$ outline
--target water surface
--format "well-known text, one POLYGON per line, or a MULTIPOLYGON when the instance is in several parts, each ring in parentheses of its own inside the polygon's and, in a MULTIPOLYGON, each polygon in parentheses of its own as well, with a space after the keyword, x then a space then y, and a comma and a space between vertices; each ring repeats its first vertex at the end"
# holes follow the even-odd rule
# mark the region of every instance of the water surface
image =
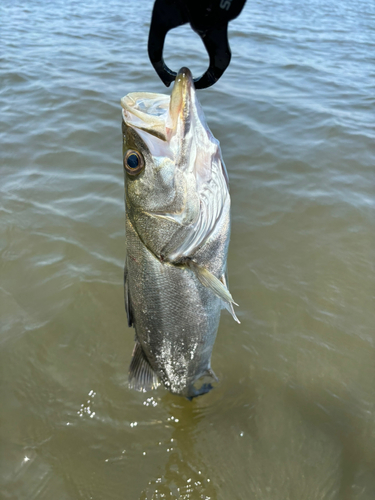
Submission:
MULTIPOLYGON (((224 311, 211 363, 220 380, 212 392, 191 402, 168 393, 162 388, 144 395, 127 389, 127 372, 133 346, 134 331, 127 328, 123 303, 124 217, 120 98, 131 91, 167 92, 148 62, 146 47, 152 2, 3 0, 0 6, 0 317, 1 415, 0 438, 0 498, 21 500, 132 499, 239 500, 373 500, 375 496, 375 235, 375 128, 374 3, 365 1, 334 0, 248 2, 241 16, 230 25, 233 62, 214 88, 198 92, 210 127, 221 143, 230 178, 233 222, 228 264, 230 284, 241 326, 224 311)), ((197 77, 205 68, 208 60, 199 38, 186 27, 167 36, 166 59, 173 70, 187 64, 197 77)))

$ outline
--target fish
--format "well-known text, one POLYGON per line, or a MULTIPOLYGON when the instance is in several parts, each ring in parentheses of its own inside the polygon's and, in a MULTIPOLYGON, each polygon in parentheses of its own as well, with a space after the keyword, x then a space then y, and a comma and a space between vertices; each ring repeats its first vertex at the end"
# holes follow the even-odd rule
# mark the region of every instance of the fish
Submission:
POLYGON ((233 307, 235 303, 228 289, 227 257, 230 234, 230 200, 228 175, 223 161, 219 143, 208 128, 202 108, 198 100, 191 72, 188 68, 182 68, 177 74, 171 95, 142 92, 132 92, 121 99, 122 112, 123 158, 125 182, 125 239, 126 253, 124 275, 125 307, 129 326, 135 327, 135 343, 129 370, 129 388, 144 392, 156 388, 161 384, 172 393, 191 399, 209 391, 217 378, 211 367, 211 356, 218 329, 221 309, 225 307, 239 324, 233 307))

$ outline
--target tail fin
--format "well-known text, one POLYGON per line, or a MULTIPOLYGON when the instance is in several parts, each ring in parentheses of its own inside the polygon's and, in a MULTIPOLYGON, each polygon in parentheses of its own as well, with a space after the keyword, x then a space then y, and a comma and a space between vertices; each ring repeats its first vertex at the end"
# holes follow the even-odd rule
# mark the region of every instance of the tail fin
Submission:
POLYGON ((210 383, 205 383, 198 389, 197 389, 193 386, 190 388, 188 393, 186 397, 190 402, 194 398, 207 393, 214 388, 213 387, 210 383))
POLYGON ((207 382, 207 379, 213 382, 218 382, 219 380, 218 378, 210 366, 209 366, 203 375, 199 380, 201 380, 204 382, 198 389, 193 385, 189 387, 186 395, 187 399, 191 401, 194 398, 207 393, 214 388, 211 383, 207 382))

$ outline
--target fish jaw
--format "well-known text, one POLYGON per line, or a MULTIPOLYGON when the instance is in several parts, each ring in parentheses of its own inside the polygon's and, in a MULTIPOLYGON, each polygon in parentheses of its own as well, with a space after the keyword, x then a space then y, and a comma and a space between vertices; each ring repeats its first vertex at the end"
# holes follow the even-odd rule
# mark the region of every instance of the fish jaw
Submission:
POLYGON ((167 138, 169 141, 178 133, 183 139, 187 132, 186 129, 189 123, 191 108, 192 104, 196 105, 194 85, 191 73, 189 69, 184 67, 178 73, 174 85, 170 99, 168 117, 167 117, 165 129, 167 138))
MULTIPOLYGON (((177 75, 170 99, 169 110, 166 120, 165 129, 166 137, 174 156, 174 161, 187 175, 192 174, 198 189, 205 183, 210 181, 217 157, 221 157, 219 143, 213 136, 208 126, 201 106, 197 96, 191 72, 188 68, 182 68, 177 75)), ((226 177, 225 167, 222 167, 224 171, 226 177)))
POLYGON ((163 255, 171 262, 177 262, 194 257, 195 253, 202 247, 216 227, 221 225, 230 206, 228 177, 222 157, 219 142, 213 136, 206 122, 204 114, 197 97, 191 73, 187 68, 182 68, 178 74, 172 92, 165 130, 170 149, 173 153, 175 164, 180 171, 184 172, 186 183, 198 197, 200 206, 198 217, 186 228, 184 242, 168 242, 163 250, 163 255))

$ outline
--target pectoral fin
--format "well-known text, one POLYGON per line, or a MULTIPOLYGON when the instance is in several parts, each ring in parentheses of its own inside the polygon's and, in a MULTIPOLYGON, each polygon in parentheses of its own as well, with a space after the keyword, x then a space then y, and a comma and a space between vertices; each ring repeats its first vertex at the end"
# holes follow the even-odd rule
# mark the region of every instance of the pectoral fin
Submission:
POLYGON ((191 270, 192 269, 203 286, 208 288, 217 296, 224 302, 224 305, 232 315, 235 320, 240 323, 234 312, 233 308, 233 304, 237 305, 234 301, 226 285, 225 276, 222 277, 223 282, 217 278, 209 271, 192 260, 188 260, 187 264, 191 270))
POLYGON ((142 392, 157 388, 159 384, 157 376, 150 365, 139 341, 137 339, 133 351, 131 363, 129 369, 129 376, 128 378, 129 388, 142 392))
MULTIPOLYGON (((239 324, 240 324, 240 322, 236 315, 233 307, 233 303, 224 302, 223 300, 223 304, 225 308, 232 316, 235 321, 239 324)), ((222 277, 221 280, 225 287, 228 289, 228 283, 227 276, 227 272, 225 272, 222 277)))

